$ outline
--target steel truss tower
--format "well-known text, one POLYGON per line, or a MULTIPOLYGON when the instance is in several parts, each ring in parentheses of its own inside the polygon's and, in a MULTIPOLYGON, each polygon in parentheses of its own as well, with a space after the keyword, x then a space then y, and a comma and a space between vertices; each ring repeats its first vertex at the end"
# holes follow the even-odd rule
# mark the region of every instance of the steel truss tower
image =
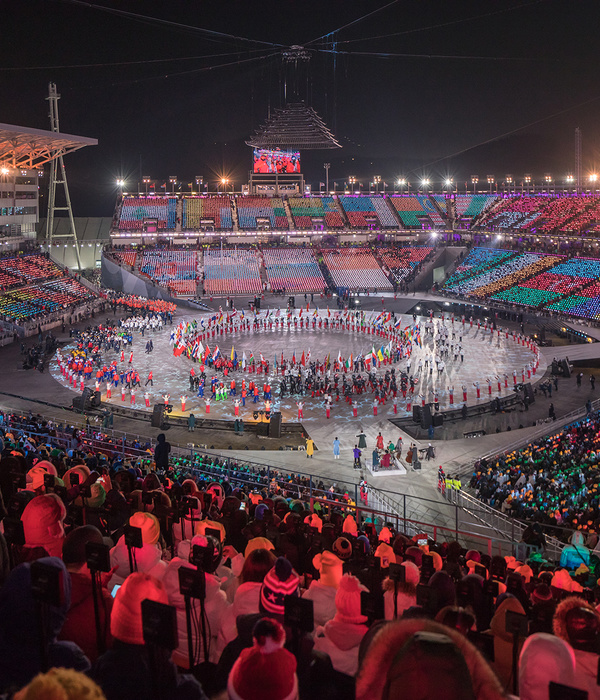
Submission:
MULTIPOLYGON (((46 229, 46 238, 49 246, 54 242, 71 240, 74 245, 78 271, 82 270, 80 252, 76 232, 63 155, 59 156, 50 162, 50 178, 48 207, 46 229), (68 211, 69 232, 60 234, 54 233, 54 220, 56 211, 68 211), (58 185, 62 185, 66 206, 56 206, 56 191, 58 185)), ((49 83, 49 96, 46 98, 49 102, 50 109, 49 114, 52 132, 60 133, 59 125, 58 102, 60 96, 57 92, 55 83, 49 83)))

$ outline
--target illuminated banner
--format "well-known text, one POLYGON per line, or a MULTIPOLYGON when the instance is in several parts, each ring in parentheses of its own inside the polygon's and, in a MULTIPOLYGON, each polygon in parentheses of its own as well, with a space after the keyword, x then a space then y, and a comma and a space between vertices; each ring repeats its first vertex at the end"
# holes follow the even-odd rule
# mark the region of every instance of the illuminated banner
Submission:
POLYGON ((254 149, 254 163, 253 172, 260 174, 271 174, 300 173, 300 156, 299 152, 286 151, 278 150, 254 149))

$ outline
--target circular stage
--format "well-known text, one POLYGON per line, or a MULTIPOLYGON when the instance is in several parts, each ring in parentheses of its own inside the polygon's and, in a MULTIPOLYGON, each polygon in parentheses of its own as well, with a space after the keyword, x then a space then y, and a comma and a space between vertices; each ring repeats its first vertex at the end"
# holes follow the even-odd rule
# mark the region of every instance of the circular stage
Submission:
MULTIPOLYGON (((234 399, 240 399, 241 380, 255 380, 260 390, 258 404, 247 396, 245 407, 239 406, 239 417, 251 419, 254 410, 264 410, 263 391, 265 373, 248 371, 248 360, 253 355, 257 369, 261 364, 261 355, 269 366, 268 381, 272 388, 272 410, 280 410, 284 421, 298 421, 297 401, 304 403, 303 422, 326 420, 325 396, 287 394, 280 399, 281 355, 288 364, 294 357, 299 364, 304 354, 306 368, 312 362, 328 365, 331 382, 338 375, 341 396, 336 402, 336 391, 332 390, 331 420, 354 420, 354 406, 359 418, 373 415, 374 394, 369 386, 362 394, 351 393, 352 405, 346 402, 341 387, 344 373, 351 384, 353 374, 367 375, 366 369, 334 369, 335 362, 375 355, 371 370, 382 378, 393 369, 398 377, 397 411, 394 415, 393 397, 389 396, 377 409, 380 417, 401 417, 412 413, 412 406, 433 402, 437 395, 441 411, 462 406, 464 386, 469 407, 512 394, 514 382, 535 381, 543 375, 547 364, 532 343, 507 331, 455 321, 400 315, 387 320, 374 312, 367 312, 358 317, 345 316, 338 312, 296 310, 289 316, 286 309, 270 310, 257 314, 258 328, 253 314, 233 319, 229 327, 237 330, 226 333, 214 314, 179 314, 172 325, 156 331, 133 331, 133 362, 129 363, 130 348, 126 348, 123 362, 120 351, 102 351, 102 362, 107 366, 116 359, 118 371, 134 369, 139 372, 142 388, 137 388, 133 407, 128 390, 123 403, 120 386, 112 389, 112 398, 108 399, 104 380, 100 387, 103 402, 145 410, 144 392, 150 393, 148 412, 169 393, 174 415, 206 415, 205 400, 189 390, 190 369, 199 374, 200 364, 183 355, 174 357, 172 335, 179 324, 195 323, 203 336, 203 350, 208 346, 212 355, 218 345, 221 357, 230 358, 233 349, 240 364, 246 356, 246 371, 239 368, 226 377, 207 366, 205 397, 210 395, 211 377, 216 376, 228 386, 232 378, 237 382, 237 396, 210 403, 210 418, 234 420, 234 399), (403 398, 399 376, 403 371, 415 377, 414 393, 403 398), (435 360, 443 349, 449 351, 439 372, 435 360), (151 337, 154 351, 146 355, 145 346, 151 337), (153 374, 154 385, 144 386, 150 370, 153 374), (185 413, 181 409, 180 396, 187 396, 185 413), (391 362, 400 345, 402 356, 398 361, 391 362)), ((55 380, 80 395, 81 385, 71 386, 55 357, 49 366, 55 380)), ((64 359, 76 346, 73 342, 61 350, 64 359)), ((86 385, 94 389, 96 369, 86 385)), ((319 377, 327 377, 327 369, 319 377)))

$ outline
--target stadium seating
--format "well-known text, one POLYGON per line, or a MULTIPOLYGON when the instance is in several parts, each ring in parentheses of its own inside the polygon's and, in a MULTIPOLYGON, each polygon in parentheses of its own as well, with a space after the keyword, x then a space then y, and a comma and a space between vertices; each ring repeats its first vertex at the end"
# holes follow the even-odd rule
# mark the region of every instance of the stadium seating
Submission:
POLYGON ((389 207, 386 198, 376 196, 342 195, 338 198, 352 228, 368 228, 373 226, 376 228, 398 228, 398 222, 389 207))
POLYGON ((164 230, 174 230, 176 223, 176 198, 172 197, 132 197, 123 199, 120 217, 119 226, 119 230, 143 230, 143 219, 156 219, 158 223, 158 228, 164 230))
POLYGON ((183 200, 183 217, 182 224, 184 229, 199 229, 203 219, 212 219, 216 230, 232 230, 233 224, 230 198, 225 196, 197 197, 192 197, 186 196, 183 200))
POLYGON ((126 264, 133 268, 135 267, 135 265, 137 254, 137 250, 114 250, 111 254, 114 259, 121 265, 126 264))
POLYGON ((475 275, 504 261, 508 258, 514 256, 515 253, 511 251, 478 247, 473 249, 461 263, 457 267, 454 273, 447 282, 445 286, 454 286, 459 282, 475 275))
MULTIPOLYGON (((422 229, 423 225, 422 220, 426 225, 431 226, 431 222, 428 218, 428 211, 424 209, 422 198, 414 195, 409 195, 405 196, 392 196, 388 198, 397 213, 404 227, 422 229)), ((432 204, 430 209, 435 210, 432 204)))
POLYGON ((448 291, 462 295, 484 298, 517 284, 521 280, 525 279, 551 267, 563 259, 558 256, 546 256, 534 253, 524 253, 513 258, 509 258, 494 267, 474 276, 452 283, 448 282, 445 287, 448 291))
POLYGON ((414 247, 396 248, 386 247, 378 248, 376 252, 383 263, 390 271, 397 283, 400 282, 410 276, 413 271, 434 249, 429 246, 423 246, 419 247, 414 247))
POLYGON ((339 249, 323 249, 323 256, 324 261, 335 283, 339 287, 353 289, 370 289, 387 290, 392 288, 390 281, 383 272, 372 252, 367 248, 343 248, 339 249))
POLYGON ((140 272, 159 284, 168 288, 180 294, 195 295, 199 276, 198 269, 198 255, 196 251, 188 250, 174 250, 152 249, 143 251, 140 263, 140 272))
POLYGON ((496 228, 516 230, 527 229, 541 216, 541 210, 548 204, 549 200, 547 196, 541 196, 520 195, 502 199, 492 211, 485 212, 483 217, 480 221, 479 226, 486 228, 496 228))
POLYGON ((343 217, 337 206, 333 197, 329 196, 321 197, 289 197, 289 204, 295 227, 301 230, 313 228, 313 218, 323 219, 326 228, 335 229, 343 228, 345 224, 343 217))
POLYGON ((322 291, 326 284, 312 250, 303 248, 263 248, 263 260, 268 280, 273 290, 280 290, 304 292, 322 291))
POLYGON ((287 230, 289 226, 285 209, 281 197, 242 196, 236 198, 236 203, 239 227, 243 230, 257 230, 257 218, 264 218, 269 219, 271 228, 275 230, 287 230))
POLYGON ((473 219, 481 214, 493 204, 498 199, 498 195, 486 194, 456 194, 454 200, 456 215, 456 219, 461 220, 473 219))
POLYGON ((262 283, 260 274, 259 259, 255 250, 238 249, 208 249, 204 255, 204 288, 206 294, 255 294, 262 292, 262 283))
POLYGON ((30 285, 14 289, 0 296, 0 315, 6 320, 16 322, 39 318, 49 313, 70 307, 93 299, 95 295, 86 287, 72 277, 57 278, 38 284, 30 285))

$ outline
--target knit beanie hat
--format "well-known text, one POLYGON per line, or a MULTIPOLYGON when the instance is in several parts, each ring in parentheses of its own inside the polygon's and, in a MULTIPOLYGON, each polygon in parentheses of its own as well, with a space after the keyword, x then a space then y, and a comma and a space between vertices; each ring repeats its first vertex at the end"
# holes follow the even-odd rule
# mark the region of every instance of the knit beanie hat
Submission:
POLYGON ((37 462, 36 461, 35 466, 38 467, 43 468, 45 472, 55 476, 59 476, 57 470, 54 464, 47 460, 41 460, 37 462))
POLYGON ((77 474, 79 477, 79 484, 82 484, 86 481, 90 474, 90 471, 88 467, 84 465, 78 465, 66 471, 62 478, 67 488, 71 488, 71 482, 70 478, 72 474, 77 474))
POLYGON ((129 519, 129 525, 141 529, 142 533, 142 540, 144 545, 147 544, 153 545, 157 543, 160 536, 160 524, 156 516, 150 513, 141 511, 133 514, 129 519))
POLYGON ((569 592, 572 592, 572 587, 573 581, 570 576, 568 571, 564 568, 555 572, 552 578, 551 587, 569 592))
POLYGON ((343 561, 350 559, 352 552, 352 545, 349 540, 345 537, 338 537, 334 542, 332 548, 334 553, 337 557, 343 561))
POLYGON ((304 523, 310 527, 317 529, 318 532, 321 533, 323 524, 322 519, 315 513, 311 514, 313 515, 308 516, 304 519, 304 523))
POLYGON ((343 561, 330 551, 325 551, 314 556, 312 561, 314 568, 320 572, 319 582, 323 585, 337 588, 343 575, 343 561))
POLYGON ((352 515, 348 515, 344 521, 343 528, 343 533, 352 535, 356 537, 358 533, 356 522, 352 515))
POLYGON ((111 614, 111 635, 118 640, 129 644, 144 645, 141 605, 142 601, 148 599, 168 605, 168 597, 161 582, 148 574, 136 572, 128 576, 116 595, 111 614))
POLYGON ((259 503, 256 507, 254 513, 254 519, 257 520, 262 520, 264 517, 265 512, 269 510, 268 506, 264 503, 259 503))
POLYGON ((529 584, 533 576, 533 571, 529 565, 525 564, 520 566, 515 569, 515 573, 520 574, 523 578, 525 584, 529 584))
POLYGON ((405 569, 405 577, 406 583, 412 584, 414 586, 418 586, 420 579, 420 573, 419 569, 413 562, 409 561, 405 561, 401 564, 405 569))
POLYGON ((256 537, 248 541, 246 548, 244 552, 244 558, 247 558, 252 551, 260 549, 264 549, 270 551, 274 551, 274 546, 272 542, 268 539, 264 537, 256 537))
POLYGON ((284 596, 289 595, 298 596, 299 577, 293 569, 291 563, 283 557, 279 557, 274 566, 266 575, 263 582, 260 593, 260 601, 259 605, 260 611, 269 615, 278 615, 283 616, 284 612, 284 596))
POLYGON ((390 563, 397 563, 396 556, 392 547, 384 542, 381 542, 375 552, 375 556, 380 558, 381 562, 381 568, 388 568, 390 563))
POLYGON ((199 535, 206 535, 206 528, 218 530, 220 534, 220 540, 222 544, 225 540, 226 535, 224 526, 219 522, 206 519, 199 522, 196 525, 194 534, 199 535))
POLYGON ((27 490, 32 490, 34 491, 44 486, 44 476, 49 473, 42 467, 37 464, 33 467, 27 472, 26 479, 26 486, 27 490))
POLYGON ((21 516, 23 524, 26 546, 42 546, 50 556, 61 556, 64 537, 64 531, 63 522, 66 516, 66 509, 61 499, 54 494, 46 494, 34 497, 26 506, 21 516))
POLYGON ((243 650, 233 666, 229 675, 227 689, 230 700, 296 700, 298 696, 298 680, 296 674, 296 660, 293 654, 283 648, 285 640, 285 630, 276 620, 264 618, 257 622, 253 630, 253 646, 243 650))
POLYGON ((389 544, 392 538, 392 534, 388 527, 383 527, 380 532, 378 538, 380 542, 384 542, 388 544, 389 544))
POLYGON ((335 598, 335 603, 337 612, 334 618, 336 622, 352 624, 364 624, 368 617, 361 615, 361 592, 369 590, 360 583, 357 578, 348 574, 342 576, 335 598))
POLYGON ((371 549, 370 543, 368 538, 364 535, 360 535, 357 539, 357 544, 359 547, 359 551, 361 551, 364 555, 368 555, 370 553, 371 549))
POLYGON ((86 562, 86 543, 91 542, 99 544, 103 544, 103 538, 99 529, 91 525, 85 525, 74 529, 64 538, 62 553, 62 558, 65 565, 76 564, 82 564, 86 562))

